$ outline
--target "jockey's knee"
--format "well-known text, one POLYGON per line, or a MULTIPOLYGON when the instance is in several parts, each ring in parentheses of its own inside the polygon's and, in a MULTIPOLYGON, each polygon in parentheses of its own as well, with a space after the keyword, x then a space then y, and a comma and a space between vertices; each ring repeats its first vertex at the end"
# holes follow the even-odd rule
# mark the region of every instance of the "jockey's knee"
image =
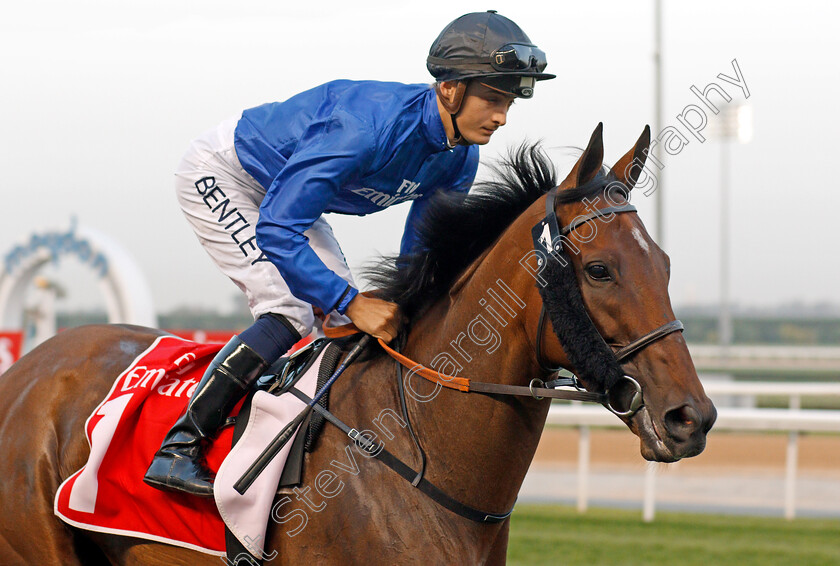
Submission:
POLYGON ((287 352, 302 336, 289 319, 282 314, 269 312, 260 315, 252 325, 238 335, 241 340, 270 364, 287 352))

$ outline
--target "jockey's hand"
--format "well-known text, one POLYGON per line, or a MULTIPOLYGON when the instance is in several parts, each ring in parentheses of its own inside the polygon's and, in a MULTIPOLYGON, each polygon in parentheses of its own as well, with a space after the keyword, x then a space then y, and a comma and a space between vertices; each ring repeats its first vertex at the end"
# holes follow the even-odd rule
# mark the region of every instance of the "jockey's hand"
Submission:
POLYGON ((357 328, 365 333, 381 339, 387 343, 391 342, 397 335, 402 324, 402 316, 397 305, 391 302, 358 294, 349 304, 345 312, 346 316, 350 318, 357 328))

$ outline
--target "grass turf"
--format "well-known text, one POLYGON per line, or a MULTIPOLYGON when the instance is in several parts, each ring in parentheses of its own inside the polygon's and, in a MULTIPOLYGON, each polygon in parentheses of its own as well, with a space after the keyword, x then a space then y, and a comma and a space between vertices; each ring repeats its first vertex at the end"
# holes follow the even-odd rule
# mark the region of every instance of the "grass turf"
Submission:
POLYGON ((793 521, 774 518, 673 513, 658 512, 654 523, 642 523, 641 511, 593 509, 581 515, 572 507, 550 505, 517 505, 512 517, 508 553, 508 565, 595 566, 603 565, 636 566, 678 565, 683 566, 775 566, 840 566, 840 520, 797 519, 793 521))

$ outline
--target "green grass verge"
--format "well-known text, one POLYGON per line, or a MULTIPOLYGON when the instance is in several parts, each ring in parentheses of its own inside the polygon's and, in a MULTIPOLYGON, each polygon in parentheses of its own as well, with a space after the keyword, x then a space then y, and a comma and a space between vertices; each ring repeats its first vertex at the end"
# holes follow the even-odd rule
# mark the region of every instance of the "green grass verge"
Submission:
POLYGON ((654 522, 646 524, 641 521, 641 511, 590 509, 586 514, 578 514, 574 508, 565 506, 522 504, 517 506, 512 518, 508 554, 508 565, 595 566, 605 565, 634 566, 678 565, 683 566, 775 566, 837 566, 840 562, 840 520, 798 519, 791 521, 773 518, 672 513, 658 512, 654 522))

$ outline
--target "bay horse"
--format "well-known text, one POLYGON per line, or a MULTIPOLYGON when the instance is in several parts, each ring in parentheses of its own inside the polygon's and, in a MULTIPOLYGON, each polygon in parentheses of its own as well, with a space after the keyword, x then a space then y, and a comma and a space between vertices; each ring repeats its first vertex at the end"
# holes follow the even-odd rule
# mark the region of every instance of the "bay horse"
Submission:
MULTIPOLYGON (((649 129, 611 171, 604 169, 601 125, 559 188, 551 165, 538 148, 522 146, 500 170, 502 177, 465 197, 439 197, 423 228, 424 253, 391 263, 374 276, 383 296, 398 301, 410 320, 401 353, 440 372, 503 385, 540 387, 549 374, 543 365, 564 367, 577 374, 587 390, 610 393, 608 404, 639 438, 643 458, 666 463, 701 453, 716 410, 705 394, 674 316, 668 295, 669 259, 653 240, 627 201, 649 146, 649 129), (561 222, 567 284, 563 285, 562 261, 535 252, 536 226, 547 219, 561 222)), ((314 452, 307 454, 302 486, 273 509, 263 556, 269 564, 505 564, 509 523, 505 513, 512 508, 538 444, 551 401, 545 398, 455 391, 407 374, 403 399, 410 426, 400 417, 401 398, 394 361, 375 347, 372 352, 347 370, 331 391, 330 410, 343 421, 375 438, 456 502, 499 515, 500 521, 483 524, 447 510, 381 463, 357 449, 339 429, 327 424, 314 452), (319 489, 314 480, 322 470, 333 470, 329 490, 319 489)), ((83 431, 84 421, 106 394, 117 376, 163 332, 117 325, 80 327, 63 332, 26 355, 0 378, 0 559, 4 564, 119 565, 219 564, 220 558, 155 542, 77 530, 53 516, 53 501, 58 484, 86 463, 89 449, 83 431)))

